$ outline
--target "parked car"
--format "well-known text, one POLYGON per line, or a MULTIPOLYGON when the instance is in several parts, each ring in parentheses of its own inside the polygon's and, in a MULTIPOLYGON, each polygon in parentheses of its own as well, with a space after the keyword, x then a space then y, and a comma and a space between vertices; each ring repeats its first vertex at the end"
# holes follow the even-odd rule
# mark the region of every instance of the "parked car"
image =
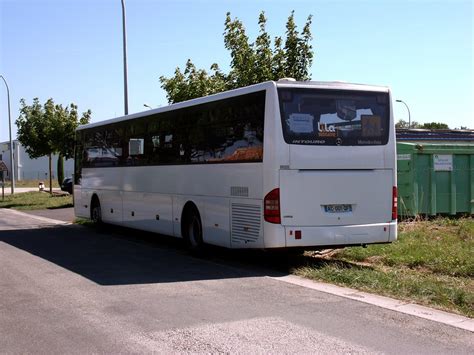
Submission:
POLYGON ((64 179, 61 185, 61 190, 64 191, 68 192, 70 194, 74 193, 73 192, 73 181, 71 177, 68 177, 64 179))

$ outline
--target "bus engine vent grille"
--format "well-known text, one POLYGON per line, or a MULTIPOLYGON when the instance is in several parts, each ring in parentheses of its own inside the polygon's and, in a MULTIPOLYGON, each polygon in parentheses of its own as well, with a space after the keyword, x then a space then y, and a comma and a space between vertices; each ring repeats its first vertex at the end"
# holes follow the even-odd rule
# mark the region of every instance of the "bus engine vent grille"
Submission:
POLYGON ((231 196, 242 197, 248 197, 249 193, 249 191, 248 187, 235 186, 231 186, 231 196))
POLYGON ((236 203, 231 203, 231 235, 232 243, 243 244, 255 242, 259 239, 261 224, 261 208, 259 205, 255 205, 236 203))

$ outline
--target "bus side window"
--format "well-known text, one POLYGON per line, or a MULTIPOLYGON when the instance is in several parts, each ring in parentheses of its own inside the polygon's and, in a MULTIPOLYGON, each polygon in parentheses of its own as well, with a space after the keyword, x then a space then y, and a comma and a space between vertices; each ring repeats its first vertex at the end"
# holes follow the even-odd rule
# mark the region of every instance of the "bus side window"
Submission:
POLYGON ((146 120, 134 120, 130 125, 125 135, 126 139, 127 151, 128 154, 125 158, 125 165, 146 165, 147 163, 145 156, 145 150, 146 124, 146 120))
POLYGON ((74 184, 79 185, 81 184, 82 173, 83 159, 84 152, 83 141, 83 132, 79 131, 76 132, 75 144, 74 159, 74 184))

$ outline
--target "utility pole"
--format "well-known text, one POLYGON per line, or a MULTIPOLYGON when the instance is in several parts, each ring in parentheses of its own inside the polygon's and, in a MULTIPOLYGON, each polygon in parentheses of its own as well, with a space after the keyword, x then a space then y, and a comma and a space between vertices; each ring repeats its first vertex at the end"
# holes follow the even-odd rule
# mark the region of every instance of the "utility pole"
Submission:
POLYGON ((11 182, 11 192, 12 196, 14 194, 15 184, 15 177, 14 164, 13 143, 12 139, 11 122, 10 98, 9 89, 9 88, 5 78, 1 74, 0 77, 3 81, 5 84, 7 91, 8 112, 9 124, 9 128, 10 150, 10 160, 11 182))
POLYGON ((410 130, 411 126, 411 117, 409 108, 407 104, 402 100, 396 100, 396 102, 403 103, 406 107, 408 111, 409 117, 409 127, 408 127, 410 130))
POLYGON ((127 46, 126 41, 126 19, 125 4, 125 0, 121 0, 122 8, 122 13, 123 35, 123 54, 124 76, 124 114, 128 116, 128 89, 127 68, 127 46))

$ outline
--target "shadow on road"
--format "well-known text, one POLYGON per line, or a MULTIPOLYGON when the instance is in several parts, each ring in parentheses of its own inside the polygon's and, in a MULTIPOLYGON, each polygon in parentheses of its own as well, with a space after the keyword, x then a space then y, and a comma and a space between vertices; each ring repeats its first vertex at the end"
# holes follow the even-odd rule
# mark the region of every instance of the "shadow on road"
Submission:
POLYGON ((213 260, 213 252, 226 253, 236 260, 235 255, 224 250, 212 248, 199 257, 192 256, 184 248, 180 240, 150 233, 110 226, 106 230, 74 225, 50 226, 37 229, 29 229, 0 231, 0 242, 4 242, 56 264, 102 285, 143 284, 247 277, 268 275, 277 272, 270 270, 260 270, 254 267, 236 267, 219 263, 213 260))
POLYGON ((352 268, 356 265, 338 260, 302 255, 287 254, 283 252, 267 252, 259 250, 234 250, 215 247, 208 247, 205 252, 198 255, 188 253, 181 239, 110 225, 101 226, 60 225, 58 226, 47 226, 42 228, 0 231, 0 242, 4 242, 56 264, 102 285, 141 284, 263 276, 282 276, 301 266, 317 268, 336 263, 341 268, 352 268))

